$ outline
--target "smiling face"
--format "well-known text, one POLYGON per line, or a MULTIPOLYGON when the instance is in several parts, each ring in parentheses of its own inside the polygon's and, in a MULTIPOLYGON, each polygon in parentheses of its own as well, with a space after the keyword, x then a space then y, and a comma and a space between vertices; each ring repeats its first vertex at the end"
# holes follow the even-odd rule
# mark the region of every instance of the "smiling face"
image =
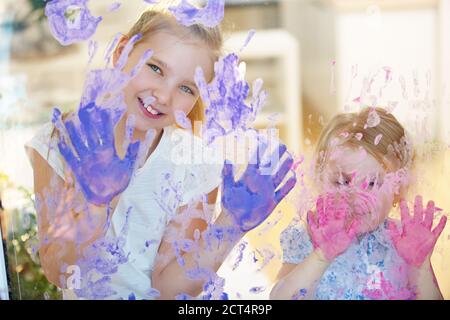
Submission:
MULTIPOLYGON (((135 131, 145 132, 151 129, 159 130, 167 126, 175 124, 175 111, 181 111, 188 116, 199 98, 199 92, 194 80, 195 71, 197 67, 201 67, 209 80, 213 75, 213 59, 210 48, 204 43, 193 36, 189 36, 181 39, 170 31, 160 30, 147 35, 134 47, 129 56, 124 71, 129 73, 147 49, 153 49, 153 55, 130 82, 124 90, 125 100, 127 107, 126 116, 134 115, 136 119, 135 131)), ((128 39, 123 38, 114 55, 114 62, 116 62, 128 39)))
POLYGON ((388 215, 393 203, 394 193, 387 191, 384 187, 383 181, 387 173, 385 169, 380 162, 379 162, 362 147, 358 148, 343 145, 339 145, 329 150, 329 157, 323 167, 321 174, 321 184, 319 192, 323 194, 327 192, 362 192, 372 199, 375 205, 371 210, 367 210, 364 206, 361 206, 361 198, 357 194, 350 205, 355 209, 354 217, 358 218, 361 223, 360 233, 370 232, 376 229, 385 219, 388 215))

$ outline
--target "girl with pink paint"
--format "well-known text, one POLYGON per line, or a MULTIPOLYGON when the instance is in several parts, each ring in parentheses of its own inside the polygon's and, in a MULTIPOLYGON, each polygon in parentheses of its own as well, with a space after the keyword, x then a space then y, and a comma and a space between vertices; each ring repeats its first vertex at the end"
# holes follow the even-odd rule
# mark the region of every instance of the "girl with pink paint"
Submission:
POLYGON ((405 130, 393 115, 380 108, 367 108, 357 113, 336 115, 322 132, 317 145, 313 165, 319 196, 314 210, 307 213, 306 223, 294 221, 281 233, 281 244, 283 251, 283 266, 279 272, 278 279, 271 292, 271 299, 443 299, 429 259, 436 243, 446 223, 446 216, 442 217, 433 229, 433 223, 436 212, 441 211, 430 200, 424 208, 421 196, 415 198, 414 209, 410 209, 404 199, 410 180, 410 174, 413 158, 413 150, 405 134, 405 130), (392 208, 398 206, 401 213, 401 221, 392 220, 388 217, 392 208))

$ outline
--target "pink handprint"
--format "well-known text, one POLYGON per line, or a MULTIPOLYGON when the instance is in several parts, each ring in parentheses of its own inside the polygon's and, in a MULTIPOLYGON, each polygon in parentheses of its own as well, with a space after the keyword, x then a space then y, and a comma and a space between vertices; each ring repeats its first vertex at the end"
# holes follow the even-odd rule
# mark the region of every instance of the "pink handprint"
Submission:
POLYGON ((332 261, 346 250, 356 237, 358 226, 358 220, 353 218, 353 210, 349 204, 349 197, 348 193, 339 192, 335 193, 328 193, 323 196, 319 196, 316 203, 317 212, 317 216, 310 210, 307 215, 308 224, 310 228, 312 241, 314 247, 319 249, 328 261, 332 261))
POLYGON ((432 230, 433 219, 435 212, 439 211, 432 200, 428 202, 426 210, 423 208, 421 195, 415 198, 414 213, 414 217, 410 216, 408 207, 405 201, 401 201, 400 205, 402 229, 401 232, 393 222, 389 224, 388 229, 394 245, 399 255, 409 264, 417 267, 421 267, 425 260, 430 256, 437 241, 446 224, 446 215, 441 218, 438 225, 432 230))

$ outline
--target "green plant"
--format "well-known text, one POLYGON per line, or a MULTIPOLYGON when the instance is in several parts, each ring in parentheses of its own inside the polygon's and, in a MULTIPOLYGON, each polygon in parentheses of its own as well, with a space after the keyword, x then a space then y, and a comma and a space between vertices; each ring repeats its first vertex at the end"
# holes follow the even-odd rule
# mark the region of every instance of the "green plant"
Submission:
POLYGON ((47 0, 28 0, 29 11, 23 16, 16 18, 12 25, 14 31, 19 32, 24 30, 33 24, 42 21, 45 17, 45 7, 47 0))
POLYGON ((3 191, 4 188, 13 189, 20 198, 17 203, 21 204, 18 207, 6 212, 9 221, 7 231, 7 245, 8 271, 11 284, 11 299, 33 300, 38 299, 61 299, 61 294, 57 287, 49 282, 46 278, 40 265, 37 249, 39 244, 38 237, 37 218, 33 193, 23 187, 15 187, 6 175, 0 173, 0 187, 3 191))

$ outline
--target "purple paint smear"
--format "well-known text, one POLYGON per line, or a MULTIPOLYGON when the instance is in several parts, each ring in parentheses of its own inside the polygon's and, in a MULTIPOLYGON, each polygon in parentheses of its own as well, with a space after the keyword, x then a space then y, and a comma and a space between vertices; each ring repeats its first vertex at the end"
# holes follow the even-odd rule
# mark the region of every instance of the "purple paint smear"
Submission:
POLYGON ((174 115, 175 113, 175 119, 177 124, 181 127, 187 130, 192 131, 192 124, 190 120, 184 112, 180 110, 175 110, 174 115))
POLYGON ((235 271, 237 269, 243 258, 244 252, 245 249, 248 244, 247 242, 242 242, 244 243, 239 244, 238 251, 238 255, 235 262, 234 263, 232 269, 232 271, 235 271))
POLYGON ((245 40, 243 45, 242 46, 239 51, 241 52, 246 48, 249 43, 253 38, 256 33, 256 30, 252 29, 251 29, 248 34, 245 40))
POLYGON ((297 292, 297 293, 292 296, 291 300, 299 300, 306 297, 307 291, 307 289, 303 288, 301 289, 297 292))
POLYGON ((119 2, 114 2, 116 3, 112 3, 108 8, 108 11, 111 12, 118 10, 121 6, 121 3, 119 2))
POLYGON ((45 9, 45 14, 48 18, 50 29, 54 37, 63 45, 69 45, 73 43, 83 41, 89 39, 95 32, 99 24, 102 20, 102 17, 97 17, 92 16, 87 6, 88 0, 55 0, 47 2, 45 9))
POLYGON ((88 65, 90 65, 98 49, 98 42, 93 40, 89 40, 88 45, 88 57, 89 55, 88 65))
POLYGON ((73 241, 78 245, 84 243, 89 240, 94 232, 100 227, 96 216, 90 214, 85 202, 82 200, 81 191, 77 189, 71 189, 61 188, 56 185, 57 180, 57 176, 53 176, 50 183, 50 188, 44 191, 42 196, 36 193, 36 208, 39 213, 38 221, 46 221, 50 226, 46 233, 46 237, 40 240, 40 246, 46 245, 53 242, 59 242, 63 243, 67 241, 73 241), (75 222, 72 213, 73 211, 78 212, 86 212, 83 218, 75 222))
MULTIPOLYGON (((111 236, 102 237, 84 250, 84 257, 75 263, 81 268, 81 278, 86 279, 82 288, 74 290, 78 297, 95 300, 100 299, 104 299, 117 293, 110 287, 111 279, 111 275, 117 272, 120 266, 128 262, 129 254, 124 250, 128 234, 129 222, 129 216, 132 209, 131 206, 126 213, 125 223, 117 237, 111 236)), ((110 225, 108 221, 107 226, 110 225)))
POLYGON ((175 17, 179 23, 188 26, 195 24, 203 24, 204 26, 212 28, 218 25, 223 20, 224 14, 225 0, 208 0, 208 1, 205 7, 200 9, 190 4, 188 0, 181 0, 181 2, 178 6, 174 7, 170 7, 169 10, 175 17))
MULTIPOLYGON (((228 294, 224 292, 225 279, 218 276, 214 271, 207 269, 199 268, 194 269, 186 271, 186 275, 193 280, 200 280, 204 281, 203 290, 202 294, 199 297, 200 300, 228 300, 228 294)), ((178 300, 194 300, 195 298, 185 293, 181 293, 175 297, 178 300)))

